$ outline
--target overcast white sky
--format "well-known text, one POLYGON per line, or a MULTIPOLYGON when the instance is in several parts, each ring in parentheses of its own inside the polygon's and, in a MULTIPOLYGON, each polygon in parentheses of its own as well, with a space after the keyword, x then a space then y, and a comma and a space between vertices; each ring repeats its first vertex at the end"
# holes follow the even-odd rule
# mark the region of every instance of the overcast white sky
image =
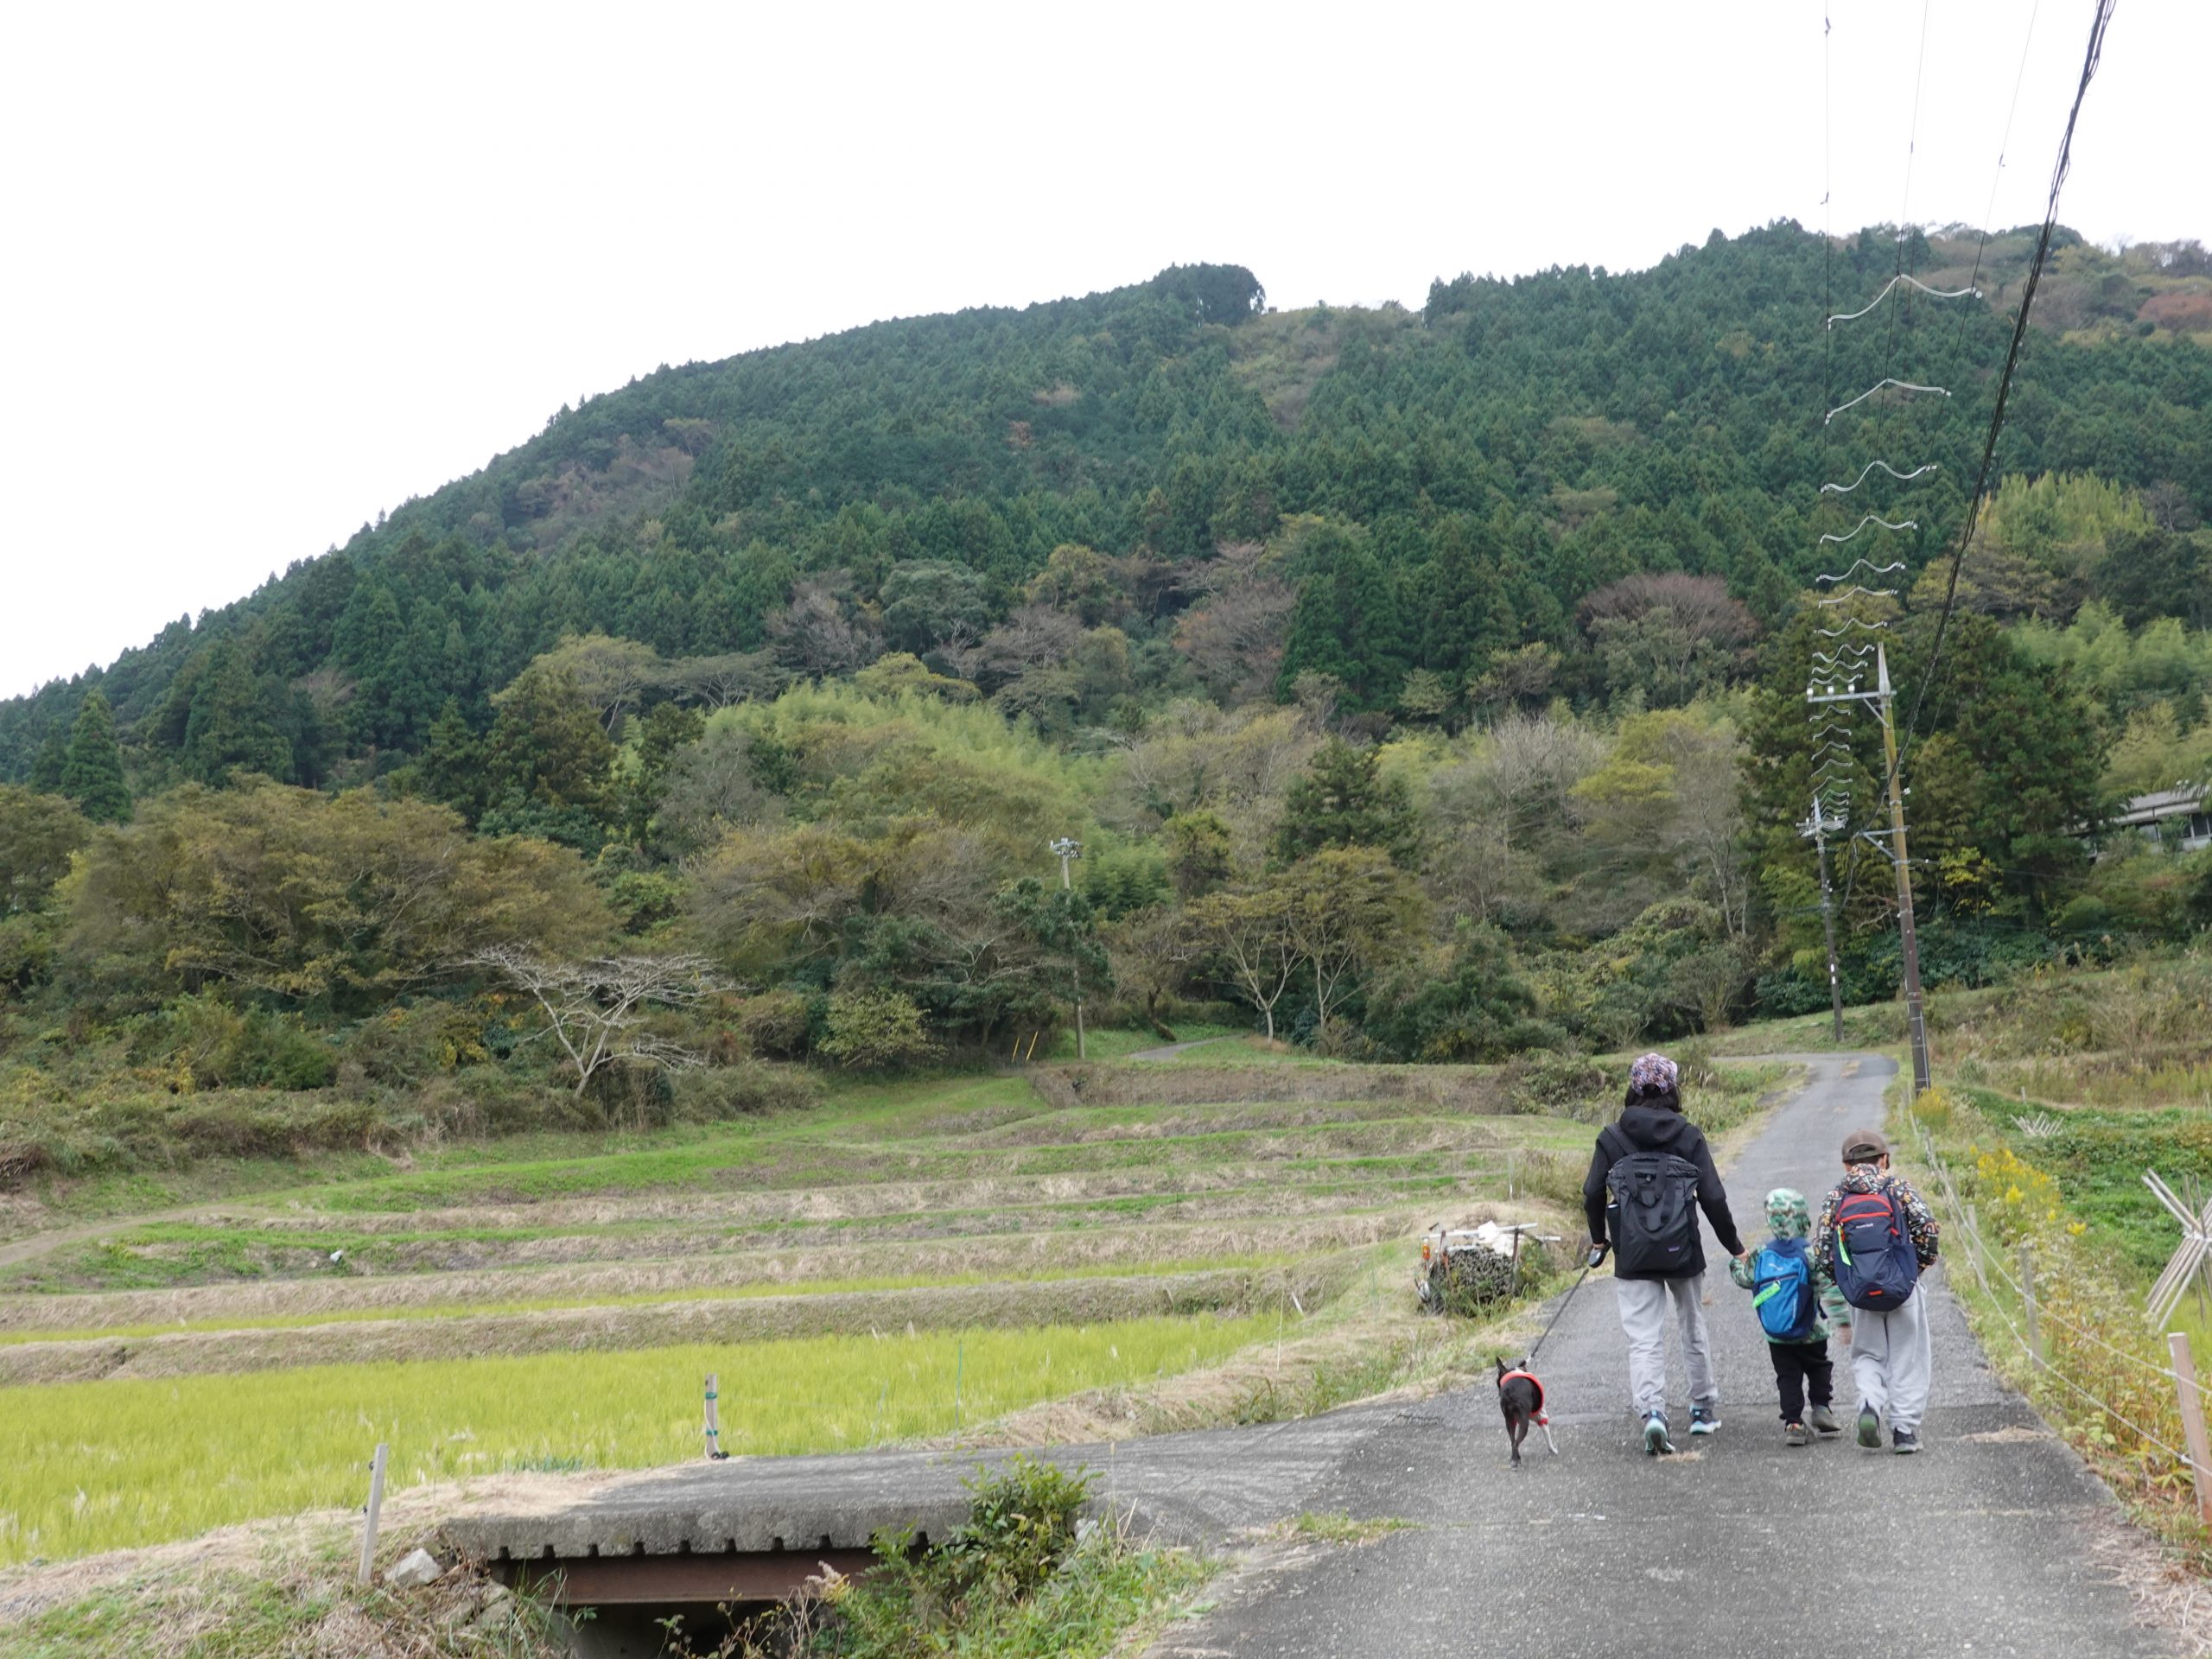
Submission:
MULTIPOLYGON (((906 315, 1087 292, 1195 259, 1248 264, 1278 305, 1422 301, 1432 276, 1585 263, 1636 268, 1710 232, 1824 215, 1822 0, 1277 8, 1242 5, 18 5, 0 15, 0 696, 79 671, 344 538, 376 512, 472 471, 539 429, 553 409, 651 370, 906 315)), ((2089 0, 1830 0, 1834 224, 1959 220, 2005 226, 2037 219, 2094 8, 2089 0), (2005 169, 1995 167, 2024 46, 2027 60, 2005 169), (1923 65, 1916 157, 1906 179, 1917 65, 1923 65)), ((2212 194, 2202 188, 2202 73, 2212 56, 2212 8, 2197 0, 2123 0, 2084 114, 2062 217, 2095 238, 2212 238, 2212 194)))

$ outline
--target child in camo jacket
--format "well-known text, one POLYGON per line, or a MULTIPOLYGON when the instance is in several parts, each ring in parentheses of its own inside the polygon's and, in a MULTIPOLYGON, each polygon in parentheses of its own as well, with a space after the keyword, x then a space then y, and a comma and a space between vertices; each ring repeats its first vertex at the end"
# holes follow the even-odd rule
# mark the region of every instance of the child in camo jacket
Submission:
MULTIPOLYGON (((1850 1359, 1861 1403, 1856 1427, 1858 1445, 1878 1450, 1881 1419, 1889 1418, 1894 1452, 1905 1455, 1921 1451, 1919 1429, 1929 1402, 1932 1380, 1932 1342, 1928 1296, 1916 1291, 1902 1306, 1884 1313, 1856 1308, 1850 1313, 1850 1359)), ((1939 1260, 1940 1227, 1923 1198, 1909 1181, 1892 1172, 1890 1145, 1878 1129, 1852 1130, 1842 1144, 1843 1179, 1827 1196, 1817 1225, 1812 1257, 1815 1282, 1834 1282, 1835 1218, 1847 1195, 1878 1192, 1887 1196, 1902 1220, 1923 1274, 1939 1260)))
MULTIPOLYGON (((1841 1426, 1832 1411, 1833 1367, 1827 1347, 1834 1324, 1848 1324, 1851 1310, 1830 1280, 1812 1273, 1815 1300, 1813 1326, 1806 1337, 1795 1342, 1768 1338, 1787 1445, 1808 1445, 1814 1430, 1825 1438, 1841 1433, 1841 1426), (1808 1392, 1812 1407, 1808 1416, 1805 1409, 1808 1392)), ((1780 1187, 1767 1192, 1764 1203, 1768 1224, 1776 1241, 1809 1238, 1812 1219, 1807 1198, 1795 1188, 1780 1187)), ((1750 1290, 1756 1286, 1757 1253, 1730 1262, 1731 1277, 1738 1286, 1750 1290)))

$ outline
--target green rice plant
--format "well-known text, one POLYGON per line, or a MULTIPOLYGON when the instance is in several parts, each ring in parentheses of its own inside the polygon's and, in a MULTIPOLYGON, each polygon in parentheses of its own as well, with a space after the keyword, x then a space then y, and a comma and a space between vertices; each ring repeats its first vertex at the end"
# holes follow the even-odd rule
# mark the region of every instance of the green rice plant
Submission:
POLYGON ((833 1337, 748 1344, 315 1368, 254 1376, 118 1381, 0 1390, 0 1565, 175 1540, 245 1519, 359 1504, 372 1446, 388 1441, 393 1482, 404 1485, 573 1459, 584 1467, 643 1467, 697 1455, 702 1376, 719 1372, 723 1446, 737 1455, 836 1451, 956 1431, 1042 1400, 1090 1389, 1133 1385, 1219 1359, 1274 1328, 1271 1319, 1199 1317, 1016 1330, 833 1337))

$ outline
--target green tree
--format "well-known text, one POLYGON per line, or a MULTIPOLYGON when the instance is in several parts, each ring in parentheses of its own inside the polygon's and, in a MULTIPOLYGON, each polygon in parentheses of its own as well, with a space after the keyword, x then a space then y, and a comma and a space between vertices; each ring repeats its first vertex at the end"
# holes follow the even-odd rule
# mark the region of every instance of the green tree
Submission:
POLYGON ((1256 888, 1211 893, 1185 907, 1185 924, 1193 955, 1210 964, 1214 977, 1225 982, 1262 1016, 1268 1041, 1275 1038, 1274 1010, 1294 982, 1301 958, 1293 931, 1290 893, 1278 884, 1256 888))
POLYGON ((0 919, 43 910, 54 887, 67 872, 72 855, 86 843, 92 833, 88 821, 67 799, 10 785, 0 785, 0 919))
POLYGON ((55 795, 61 791, 67 758, 67 734, 57 724, 48 730, 38 750, 29 779, 30 788, 40 792, 55 795))
POLYGON ((1425 911, 1417 883, 1383 851, 1370 846, 1332 846, 1303 858, 1282 874, 1280 882, 1288 899, 1288 931, 1293 950, 1304 967, 1314 1000, 1317 1034, 1326 1033, 1331 1015, 1365 975, 1404 954, 1420 937, 1425 911))
POLYGON ((469 728, 457 699, 448 698, 430 728, 423 752, 416 767, 421 791, 428 798, 453 807, 473 829, 483 815, 489 799, 491 785, 486 768, 485 745, 469 728))
POLYGON ((497 833, 536 833, 585 850, 596 849, 613 816, 613 766, 616 753, 594 709, 569 676, 534 664, 493 699, 497 712, 486 747, 486 772, 493 803, 485 824, 497 833))
POLYGON ((1277 677, 1278 696, 1288 700, 1300 675, 1310 673, 1332 675, 1344 686, 1346 704, 1352 709, 1387 708, 1403 683, 1413 662, 1398 588, 1362 537, 1326 526, 1307 537, 1294 558, 1297 564, 1315 566, 1300 584, 1277 677))
POLYGON ((209 646, 191 689, 186 708, 180 759, 187 776, 210 785, 223 783, 235 769, 291 782, 293 768, 292 745, 271 720, 266 699, 244 652, 227 639, 209 646))
POLYGON ((1379 750, 1356 747, 1340 739, 1332 739, 1316 753, 1306 772, 1291 783, 1284 797, 1283 815, 1274 842, 1276 858, 1287 864, 1329 848, 1367 847, 1377 849, 1404 868, 1417 864, 1421 849, 1420 824, 1409 789, 1402 779, 1381 775, 1379 750))
POLYGON ((536 841, 473 839, 449 809, 419 800, 380 800, 364 790, 335 798, 263 781, 219 791, 188 784, 150 800, 134 824, 100 831, 84 851, 81 877, 71 878, 69 950, 90 981, 139 996, 172 995, 213 983, 335 1012, 359 1013, 430 981, 473 952, 505 943, 552 953, 588 946, 607 933, 610 918, 575 852, 536 841))
POLYGON ((130 818, 133 804, 125 783, 111 709, 104 694, 97 686, 88 692, 73 726, 60 780, 61 792, 76 804, 87 818, 96 823, 119 823, 130 818))

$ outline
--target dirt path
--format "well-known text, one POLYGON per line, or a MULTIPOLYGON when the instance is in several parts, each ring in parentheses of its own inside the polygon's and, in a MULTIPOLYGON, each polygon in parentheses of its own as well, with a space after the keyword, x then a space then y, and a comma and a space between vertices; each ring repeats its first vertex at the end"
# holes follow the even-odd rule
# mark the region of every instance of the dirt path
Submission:
POLYGON ((202 1204, 151 1212, 137 1212, 32 1234, 0 1244, 0 1269, 38 1258, 68 1245, 93 1242, 111 1235, 148 1225, 206 1217, 216 1206, 202 1204))
POLYGON ((1228 1035, 1179 1042, 1132 1052, 1125 1058, 1134 1060, 1163 1060, 1199 1047, 1231 1040, 1228 1035))

